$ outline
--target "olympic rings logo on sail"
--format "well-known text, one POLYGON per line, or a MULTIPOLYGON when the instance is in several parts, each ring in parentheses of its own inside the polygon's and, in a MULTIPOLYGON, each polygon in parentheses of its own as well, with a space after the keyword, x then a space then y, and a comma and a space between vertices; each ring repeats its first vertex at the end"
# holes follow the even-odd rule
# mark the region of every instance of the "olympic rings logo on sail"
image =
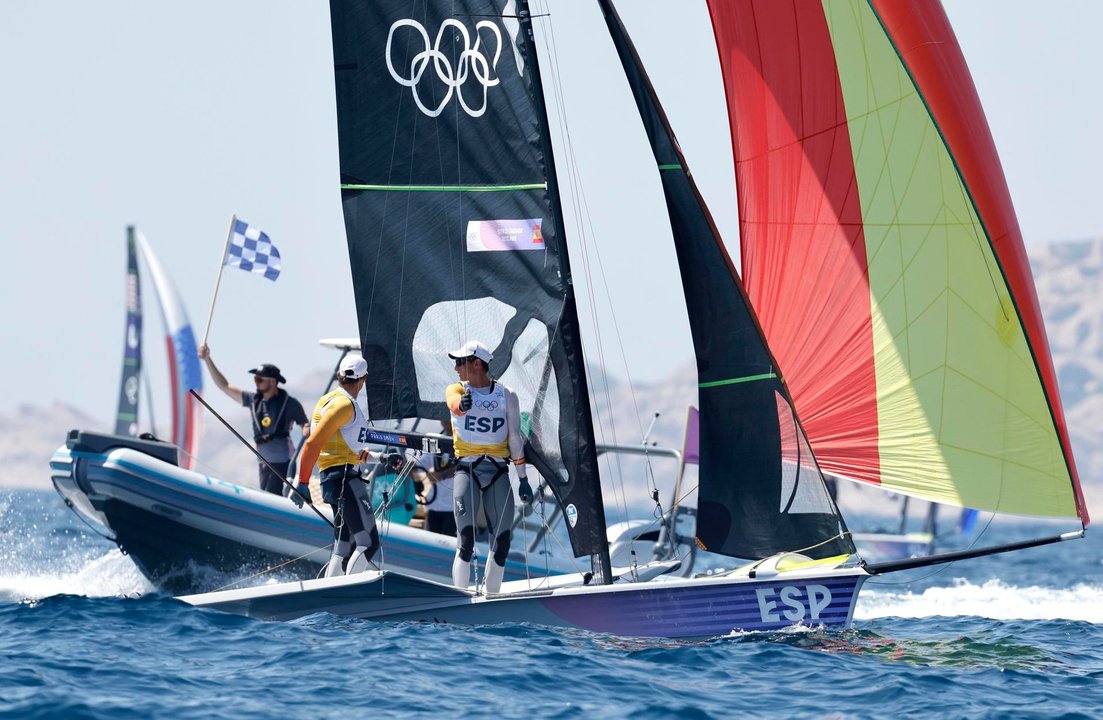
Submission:
POLYGON ((401 86, 410 87, 415 103, 422 112, 431 117, 439 116, 455 93, 463 110, 471 117, 480 117, 486 112, 489 88, 500 84, 500 78, 493 76, 502 50, 502 37, 498 28, 492 21, 481 21, 476 24, 474 46, 467 28, 457 20, 448 19, 443 22, 431 46, 427 29, 412 18, 395 21, 388 34, 386 49, 386 64, 391 75, 401 86), (425 49, 417 53, 411 58, 409 66, 409 77, 399 74, 392 62, 392 44, 396 30, 402 27, 412 27, 422 38, 425 49), (447 92, 437 105, 431 108, 424 105, 418 91, 418 86, 431 62, 438 79, 447 87, 447 92), (463 41, 463 49, 454 68, 448 56, 440 50, 442 40, 448 27, 454 27, 463 41), (472 78, 482 87, 482 105, 474 109, 469 105, 462 91, 464 84, 472 78), (479 32, 487 28, 493 33, 496 43, 492 61, 481 50, 482 37, 479 32))

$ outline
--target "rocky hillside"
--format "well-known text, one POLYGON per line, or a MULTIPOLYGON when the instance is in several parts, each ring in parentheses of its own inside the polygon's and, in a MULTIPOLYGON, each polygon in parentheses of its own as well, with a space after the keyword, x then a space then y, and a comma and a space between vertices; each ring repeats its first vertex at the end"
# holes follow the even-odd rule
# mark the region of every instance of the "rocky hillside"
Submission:
POLYGON ((105 421, 92 418, 71 407, 56 401, 47 406, 22 405, 0 415, 0 487, 12 487, 34 489, 51 488, 49 477, 49 459, 57 448, 63 444, 70 429, 78 428, 105 431, 109 429, 105 421))
POLYGON ((1101 501, 1103 493, 1103 239, 1055 243, 1031 249, 1030 257, 1061 390, 1068 426, 1081 477, 1085 484, 1101 488, 1092 494, 1101 501))

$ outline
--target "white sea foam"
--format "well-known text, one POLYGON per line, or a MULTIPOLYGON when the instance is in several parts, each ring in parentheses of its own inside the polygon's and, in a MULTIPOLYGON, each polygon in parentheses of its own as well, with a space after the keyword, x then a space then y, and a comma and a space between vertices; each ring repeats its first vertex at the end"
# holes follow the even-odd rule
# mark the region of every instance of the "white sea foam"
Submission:
POLYGON ((886 617, 976 616, 1002 620, 1037 620, 1060 619, 1084 621, 1103 625, 1103 586, 1082 583, 1070 587, 1056 588, 1035 586, 1017 587, 994 579, 978 585, 959 579, 950 586, 928 588, 920 593, 894 591, 884 586, 867 583, 861 593, 855 612, 855 620, 865 620, 886 617))
POLYGON ((48 568, 30 572, 0 572, 0 602, 16 602, 39 599, 63 594, 93 597, 117 597, 138 595, 153 591, 152 587, 129 558, 117 550, 111 550, 102 556, 91 560, 76 572, 50 572, 48 568))

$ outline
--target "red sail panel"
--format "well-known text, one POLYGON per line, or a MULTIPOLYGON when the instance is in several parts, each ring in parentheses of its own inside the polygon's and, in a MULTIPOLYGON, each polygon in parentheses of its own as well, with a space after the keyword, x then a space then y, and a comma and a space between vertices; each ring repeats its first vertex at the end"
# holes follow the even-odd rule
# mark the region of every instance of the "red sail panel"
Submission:
POLYGON ((896 0, 869 0, 917 87, 936 123, 966 185, 1013 296, 1015 305, 1029 339, 1039 374, 1042 380, 1073 483, 1081 519, 1087 526, 1089 518, 1073 456, 1052 359, 1025 247, 993 139, 972 79, 949 21, 939 3, 900 2, 896 0))
POLYGON ((879 484, 880 480, 877 403, 866 246, 851 144, 829 27, 819 4, 786 2, 780 0, 746 1, 708 0, 728 99, 739 202, 743 282, 786 380, 805 429, 823 471, 879 484))

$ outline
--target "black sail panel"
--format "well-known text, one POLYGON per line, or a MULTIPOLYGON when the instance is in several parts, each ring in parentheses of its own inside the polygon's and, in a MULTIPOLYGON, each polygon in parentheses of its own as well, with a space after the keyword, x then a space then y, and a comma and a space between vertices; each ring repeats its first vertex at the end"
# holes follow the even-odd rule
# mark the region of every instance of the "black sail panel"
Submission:
POLYGON ((816 558, 854 552, 854 547, 801 431, 786 389, 715 225, 688 171, 678 144, 633 46, 609 0, 600 0, 612 38, 628 79, 660 171, 672 228, 697 361, 700 411, 700 448, 698 540, 709 551, 737 557, 758 558, 786 551, 799 551, 816 558))
POLYGON ((140 287, 134 226, 129 226, 127 232, 128 260, 126 282, 126 325, 124 343, 123 364, 116 418, 115 435, 138 435, 139 386, 142 358, 141 340, 142 336, 142 318, 140 296, 140 287))
POLYGON ((575 555, 598 554, 605 545, 605 528, 575 307, 565 277, 567 264, 558 216, 548 186, 553 173, 534 96, 518 11, 513 2, 486 0, 331 0, 342 197, 361 343, 370 371, 365 393, 372 418, 443 417, 443 389, 457 378, 447 352, 470 340, 480 340, 493 350, 491 374, 519 393, 528 460, 541 472, 571 521, 569 531, 575 555))

